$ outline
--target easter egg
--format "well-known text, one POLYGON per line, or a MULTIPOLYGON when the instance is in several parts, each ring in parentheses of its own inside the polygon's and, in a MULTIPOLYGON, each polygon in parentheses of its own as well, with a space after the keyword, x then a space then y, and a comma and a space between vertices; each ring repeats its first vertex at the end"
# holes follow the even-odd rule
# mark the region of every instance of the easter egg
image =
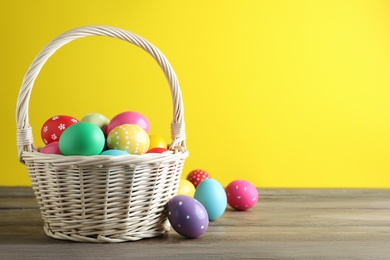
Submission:
POLYGON ((92 123, 96 125, 102 130, 106 137, 107 135, 107 128, 109 121, 104 115, 97 113, 92 113, 85 115, 80 121, 84 122, 88 122, 92 123))
POLYGON ((129 155, 129 153, 125 151, 121 150, 109 149, 110 150, 106 150, 100 153, 100 155, 115 156, 125 155, 129 155))
POLYGON ((171 225, 176 232, 183 236, 187 238, 195 238, 200 236, 207 230, 209 222, 207 212, 203 205, 199 202, 193 198, 188 196, 182 195, 177 195, 170 199, 167 205, 168 219, 171 225))
POLYGON ((112 118, 110 122, 107 127, 107 132, 109 133, 116 127, 125 124, 134 124, 139 126, 144 129, 147 133, 150 131, 150 125, 148 119, 143 115, 137 112, 131 111, 127 111, 129 112, 124 112, 119 114, 112 118))
POLYGON ((52 142, 48 144, 41 149, 40 152, 46 154, 61 154, 61 152, 59 148, 59 142, 52 142))
POLYGON ((82 155, 86 156, 91 155, 97 155, 101 153, 104 147, 105 143, 105 138, 103 133, 100 128, 96 125, 88 122, 79 122, 72 125, 65 129, 60 138, 59 143, 59 147, 63 155, 82 155))
POLYGON ((200 202, 204 206, 207 211, 210 221, 216 220, 218 218, 225 212, 227 204, 227 199, 226 194, 224 189, 220 183, 214 179, 209 178, 202 181, 197 187, 194 196, 194 198, 200 202))
POLYGON ((54 116, 46 121, 43 125, 41 129, 41 137, 44 143, 48 144, 52 142, 59 141, 60 137, 66 128, 80 121, 75 118, 70 116, 64 115, 56 115, 58 116, 54 116))
POLYGON ((166 142, 161 136, 155 135, 151 134, 153 135, 149 135, 150 143, 150 148, 159 148, 157 147, 163 148, 167 148, 167 144, 166 142))
POLYGON ((144 129, 137 125, 133 124, 125 124, 116 127, 109 132, 107 139, 107 144, 110 149, 115 149, 127 151, 127 153, 140 155, 146 153, 149 147, 149 137, 147 133, 144 129))
POLYGON ((187 180, 181 179, 179 183, 178 191, 177 194, 180 195, 185 195, 190 197, 194 197, 195 189, 194 185, 189 181, 187 180))
POLYGON ((155 147, 157 148, 152 148, 147 151, 147 153, 163 153, 167 151, 168 151, 168 149, 159 147, 155 147))
POLYGON ((187 180, 189 180, 195 187, 195 188, 204 180, 211 177, 210 176, 209 173, 203 170, 199 169, 196 169, 192 171, 187 175, 187 180))
POLYGON ((227 197, 227 201, 230 206, 235 209, 244 211, 252 207, 257 203, 258 199, 258 192, 254 185, 249 182, 245 180, 236 180, 229 183, 225 189, 227 197))

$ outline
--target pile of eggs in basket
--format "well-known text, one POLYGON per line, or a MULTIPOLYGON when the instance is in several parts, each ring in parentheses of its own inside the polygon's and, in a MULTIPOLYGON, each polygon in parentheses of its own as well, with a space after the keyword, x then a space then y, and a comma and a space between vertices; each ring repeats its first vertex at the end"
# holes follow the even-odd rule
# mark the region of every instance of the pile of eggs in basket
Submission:
MULTIPOLYGON (((64 115, 55 116, 47 120, 42 127, 41 136, 46 146, 40 149, 40 153, 52 154, 89 156, 90 155, 123 155, 127 154, 140 155, 147 153, 162 153, 167 151, 167 144, 164 139, 157 135, 149 135, 150 125, 148 119, 143 115, 137 112, 130 111, 118 114, 110 120, 98 113, 92 113, 85 116, 80 120, 70 116, 64 115)), ((228 204, 235 210, 244 211, 253 207, 258 201, 258 191, 250 182, 243 180, 236 180, 229 183, 225 188, 207 172, 199 168, 190 172, 185 179, 180 180, 178 194, 169 200, 167 204, 167 217, 174 230, 181 235, 188 238, 196 238, 203 234, 207 229, 210 221, 214 221, 223 215, 228 204)))
POLYGON ((194 238, 198 237, 204 233, 208 227, 209 221, 213 221, 222 216, 226 209, 227 204, 237 211, 244 211, 250 209, 258 202, 258 191, 251 183, 245 180, 236 180, 229 183, 225 188, 216 180, 212 178, 208 172, 200 169, 197 169, 190 172, 185 180, 181 180, 179 186, 178 195, 173 197, 168 203, 167 208, 168 218, 174 230, 181 235, 188 238, 194 238))
POLYGON ((129 111, 118 114, 109 121, 104 115, 97 113, 92 113, 85 116, 80 120, 70 116, 64 115, 60 115, 52 117, 45 122, 41 130, 41 136, 46 146, 41 149, 40 152, 48 154, 77 155, 87 156, 92 155, 115 155, 130 154, 139 155, 147 153, 161 153, 167 151, 167 143, 161 136, 149 134, 150 124, 147 118, 139 112, 129 111))

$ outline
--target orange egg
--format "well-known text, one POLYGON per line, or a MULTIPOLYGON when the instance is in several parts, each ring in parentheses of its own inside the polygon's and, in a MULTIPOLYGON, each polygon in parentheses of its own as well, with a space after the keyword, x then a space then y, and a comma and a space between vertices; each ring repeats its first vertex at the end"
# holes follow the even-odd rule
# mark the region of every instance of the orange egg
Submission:
POLYGON ((150 142, 149 149, 160 147, 161 148, 167 148, 167 144, 165 140, 160 136, 159 135, 155 135, 151 134, 152 135, 149 135, 150 142))

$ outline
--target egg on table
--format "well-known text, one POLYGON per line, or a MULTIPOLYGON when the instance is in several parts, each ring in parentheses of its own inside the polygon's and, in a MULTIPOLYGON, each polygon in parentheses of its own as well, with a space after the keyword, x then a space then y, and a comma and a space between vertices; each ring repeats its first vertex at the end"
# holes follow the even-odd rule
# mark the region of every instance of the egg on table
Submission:
POLYGON ((218 218, 223 215, 226 209, 227 205, 227 199, 225 191, 221 184, 217 180, 210 178, 202 181, 197 187, 195 191, 194 198, 200 202, 204 206, 207 211, 210 221, 216 220, 218 218))
POLYGON ((168 201, 167 207, 168 219, 171 225, 176 232, 183 236, 187 238, 195 238, 200 236, 207 230, 209 222, 207 212, 203 205, 199 202, 193 198, 188 196, 182 195, 177 195, 168 201))
POLYGON ((231 182, 226 186, 225 191, 226 191, 228 204, 233 208, 237 210, 243 210, 241 211, 247 210, 255 206, 258 200, 258 192, 254 185, 248 181, 244 180, 236 180, 231 182))
POLYGON ((204 180, 210 178, 210 174, 206 171, 201 169, 197 169, 193 170, 188 174, 186 179, 190 181, 195 187, 195 188, 204 180))
POLYGON ((189 181, 184 179, 181 179, 179 183, 178 191, 177 194, 180 195, 186 195, 192 197, 194 197, 195 192, 195 188, 193 184, 189 181))

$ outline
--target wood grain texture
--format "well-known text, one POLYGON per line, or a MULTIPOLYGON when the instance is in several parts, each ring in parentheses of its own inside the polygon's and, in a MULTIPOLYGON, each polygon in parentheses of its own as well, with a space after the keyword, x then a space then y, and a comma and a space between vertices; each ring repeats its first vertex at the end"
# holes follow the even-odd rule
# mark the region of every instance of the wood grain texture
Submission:
POLYGON ((47 237, 43 230, 43 225, 37 205, 30 188, 18 187, 0 187, 0 259, 390 259, 390 190, 324 189, 259 189, 259 203, 250 211, 240 212, 228 208, 222 217, 211 223, 206 233, 197 239, 185 239, 172 230, 163 236, 139 241, 114 244, 102 244, 80 243, 57 240, 47 237))

